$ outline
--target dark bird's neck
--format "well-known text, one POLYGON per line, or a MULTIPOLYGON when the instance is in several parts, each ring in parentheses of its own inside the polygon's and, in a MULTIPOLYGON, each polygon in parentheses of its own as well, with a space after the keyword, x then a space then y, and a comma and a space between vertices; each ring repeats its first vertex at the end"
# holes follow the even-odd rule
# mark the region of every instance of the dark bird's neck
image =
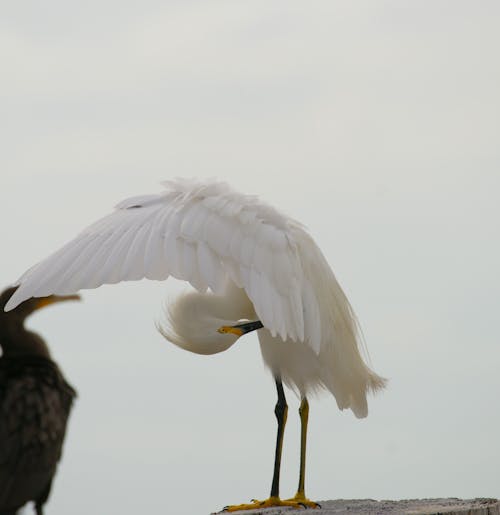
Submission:
POLYGON ((12 358, 34 356, 50 359, 50 353, 47 346, 42 338, 35 333, 28 330, 24 327, 24 319, 10 316, 6 318, 5 313, 0 313, 0 345, 2 349, 2 356, 12 358))

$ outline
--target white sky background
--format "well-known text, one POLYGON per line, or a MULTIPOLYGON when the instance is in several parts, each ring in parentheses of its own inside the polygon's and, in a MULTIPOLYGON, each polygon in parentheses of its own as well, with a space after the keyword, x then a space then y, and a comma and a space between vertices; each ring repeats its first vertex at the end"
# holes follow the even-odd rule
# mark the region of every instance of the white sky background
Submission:
MULTIPOLYGON (((311 401, 307 491, 312 499, 500 496, 498 477, 500 444, 498 296, 499 292, 500 90, 500 4, 495 1, 207 1, 14 1, 3 5, 0 20, 1 103, 0 212, 2 223, 1 284, 5 285, 129 195, 159 191, 159 181, 174 176, 216 176, 249 193, 257 194, 306 224, 324 252, 358 312, 375 370, 391 379, 388 390, 370 402, 371 416, 359 422, 350 412, 339 413, 332 397, 311 401)), ((263 368, 255 336, 248 337, 226 353, 210 357, 191 355, 166 342, 154 329, 164 299, 179 291, 179 284, 142 281, 84 292, 84 303, 54 307, 34 316, 30 325, 48 340, 54 356, 80 395, 72 416, 63 459, 48 508, 50 515, 169 513, 179 515, 206 514, 228 504, 268 496, 275 443, 275 385, 263 368)), ((282 495, 294 495, 298 472, 299 423, 293 394, 288 395, 290 405, 282 473, 282 495)))

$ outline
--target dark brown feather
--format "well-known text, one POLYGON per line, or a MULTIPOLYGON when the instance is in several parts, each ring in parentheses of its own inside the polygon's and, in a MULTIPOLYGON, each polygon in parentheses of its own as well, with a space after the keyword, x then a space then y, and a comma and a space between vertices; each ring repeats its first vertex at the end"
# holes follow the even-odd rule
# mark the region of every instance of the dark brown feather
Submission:
POLYGON ((50 359, 47 347, 39 336, 23 328, 24 316, 5 314, 0 305, 0 344, 4 352, 0 359, 0 515, 12 515, 27 502, 34 501, 37 514, 42 514, 43 506, 49 495, 52 482, 62 451, 68 418, 76 392, 65 379, 56 363, 50 359), (20 353, 15 350, 20 348, 24 350, 20 353))

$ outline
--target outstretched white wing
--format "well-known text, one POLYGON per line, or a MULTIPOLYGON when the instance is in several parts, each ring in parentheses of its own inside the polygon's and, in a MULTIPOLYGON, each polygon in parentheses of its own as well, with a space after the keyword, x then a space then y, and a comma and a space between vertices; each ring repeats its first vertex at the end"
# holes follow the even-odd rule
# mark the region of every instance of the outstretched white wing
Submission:
POLYGON ((8 311, 28 298, 73 293, 81 289, 95 288, 101 285, 145 278, 163 280, 170 276, 190 282, 199 292, 210 288, 218 294, 229 279, 245 290, 263 324, 272 334, 298 341, 306 341, 318 353, 321 345, 321 324, 317 323, 320 315, 318 302, 308 280, 304 275, 300 246, 295 236, 304 232, 300 225, 254 197, 237 193, 224 183, 177 180, 165 183, 167 190, 161 194, 141 196, 128 199, 117 205, 115 211, 92 225, 59 250, 27 271, 18 281, 19 287, 5 307, 8 311), (309 334, 304 338, 304 326, 314 328, 313 335, 309 334))

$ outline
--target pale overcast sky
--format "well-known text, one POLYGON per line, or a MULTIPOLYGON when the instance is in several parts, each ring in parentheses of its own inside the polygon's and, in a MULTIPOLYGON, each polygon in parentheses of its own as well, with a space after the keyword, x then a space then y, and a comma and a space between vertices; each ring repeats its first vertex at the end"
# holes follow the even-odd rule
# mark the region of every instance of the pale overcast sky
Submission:
MULTIPOLYGON (((500 141, 500 4, 496 1, 425 0, 209 1, 107 0, 76 2, 26 0, 3 5, 0 20, 1 101, 0 212, 2 223, 1 284, 6 285, 127 196, 159 191, 159 181, 176 176, 218 176, 242 191, 257 194, 307 225, 345 288, 361 322, 374 369, 391 380, 386 392, 371 400, 369 418, 359 421, 349 412, 340 413, 329 396, 311 402, 307 489, 311 499, 500 496, 498 477, 500 444, 498 299, 499 295, 500 141)), ((229 504, 269 495, 275 439, 275 387, 261 360, 255 335, 249 336, 226 353, 210 357, 191 355, 166 342, 153 328, 164 302, 185 286, 145 281, 105 287, 84 293, 81 304, 55 306, 34 316, 29 325, 47 338, 55 358, 79 393, 71 420, 63 458, 47 510, 48 515, 207 514, 229 504)), ((299 424, 296 399, 291 393, 282 472, 282 495, 294 495, 298 473, 299 424)))

